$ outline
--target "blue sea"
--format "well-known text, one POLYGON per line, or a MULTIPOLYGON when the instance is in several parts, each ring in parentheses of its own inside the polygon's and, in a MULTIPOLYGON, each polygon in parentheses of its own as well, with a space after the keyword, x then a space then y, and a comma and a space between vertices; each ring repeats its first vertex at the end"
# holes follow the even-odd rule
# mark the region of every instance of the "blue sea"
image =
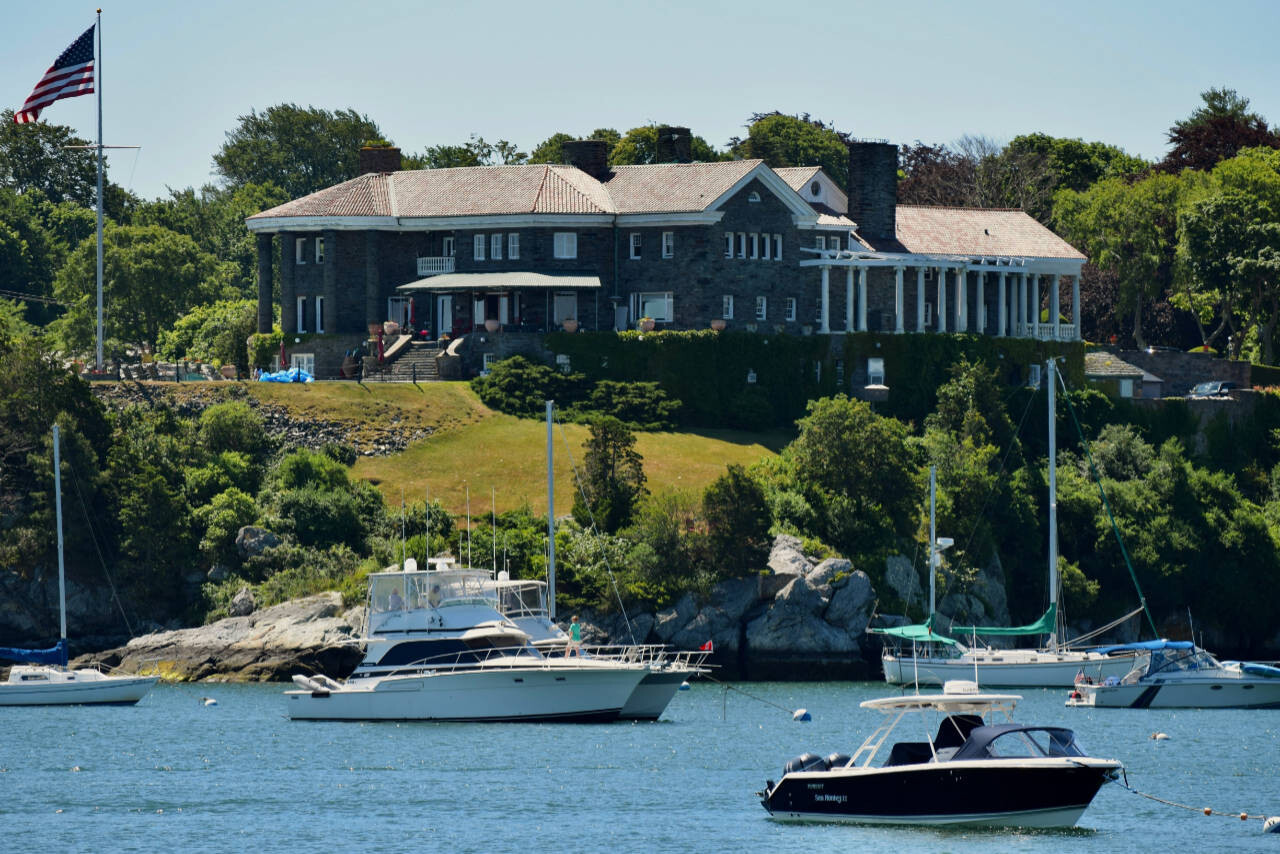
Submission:
MULTIPOLYGON (((881 716, 858 707, 859 701, 892 693, 881 683, 747 683, 733 690, 703 681, 676 696, 661 722, 599 725, 339 723, 290 722, 284 715, 283 685, 160 685, 136 707, 0 709, 0 850, 19 852, 123 851, 270 852, 335 851, 549 852, 822 852, 1153 851, 1280 851, 1280 835, 1263 835, 1260 821, 1213 817, 1148 800, 1112 784, 1104 788, 1075 830, 1037 832, 791 825, 771 821, 754 795, 796 753, 853 751, 881 716), (798 724, 783 709, 808 708, 814 720, 798 724)), ((1065 691, 1025 690, 1019 720, 1072 726, 1092 755, 1120 758, 1135 788, 1185 805, 1237 812, 1280 814, 1280 711, 1085 710, 1064 708, 1065 691), (1154 730, 1169 734, 1169 740, 1151 740, 1154 730)))

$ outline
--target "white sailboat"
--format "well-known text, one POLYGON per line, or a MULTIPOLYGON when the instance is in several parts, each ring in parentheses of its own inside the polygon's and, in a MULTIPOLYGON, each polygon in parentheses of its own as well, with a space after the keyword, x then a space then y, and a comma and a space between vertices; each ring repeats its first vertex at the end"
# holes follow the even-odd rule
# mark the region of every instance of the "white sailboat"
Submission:
MULTIPOLYGON (((886 645, 881 656, 886 680, 889 684, 943 684, 950 680, 978 679, 986 687, 1070 687, 1081 672, 1098 681, 1124 676, 1133 667, 1134 651, 1120 647, 1108 652, 1078 649, 1059 643, 1057 510, 1056 485, 1056 361, 1049 358, 1046 373, 1048 397, 1049 485, 1048 609, 1036 623, 1017 627, 953 627, 948 633, 958 638, 969 637, 976 639, 972 646, 936 634, 933 627, 934 607, 931 594, 929 621, 922 625, 873 630, 898 640, 897 646, 886 645), (1032 636, 1048 636, 1044 647, 1001 649, 977 646, 977 636, 1032 636)), ((931 541, 931 591, 934 547, 931 541)))
POLYGON ((154 676, 129 676, 108 674, 96 669, 68 669, 66 605, 61 503, 59 427, 55 424, 53 428, 53 447, 56 503, 60 621, 60 640, 53 648, 39 650, 0 648, 0 658, 23 662, 12 667, 7 682, 0 682, 0 706, 63 705, 133 705, 143 698, 159 678, 154 676))

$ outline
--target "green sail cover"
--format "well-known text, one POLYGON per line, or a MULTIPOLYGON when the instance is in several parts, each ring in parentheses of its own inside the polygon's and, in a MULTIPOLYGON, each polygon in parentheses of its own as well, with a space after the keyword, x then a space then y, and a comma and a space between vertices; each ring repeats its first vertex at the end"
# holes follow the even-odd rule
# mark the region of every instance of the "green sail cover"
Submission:
POLYGON ((1023 626, 1005 627, 995 627, 973 626, 966 627, 954 626, 949 630, 955 635, 1012 636, 1047 635, 1056 632, 1056 614, 1057 608, 1056 604, 1051 604, 1049 608, 1039 620, 1032 624, 1023 626))
POLYGON ((904 640, 919 643, 938 643, 955 646, 957 642, 950 638, 933 633, 931 629, 932 617, 923 624, 915 624, 897 627, 879 628, 870 628, 868 632, 890 636, 904 640))

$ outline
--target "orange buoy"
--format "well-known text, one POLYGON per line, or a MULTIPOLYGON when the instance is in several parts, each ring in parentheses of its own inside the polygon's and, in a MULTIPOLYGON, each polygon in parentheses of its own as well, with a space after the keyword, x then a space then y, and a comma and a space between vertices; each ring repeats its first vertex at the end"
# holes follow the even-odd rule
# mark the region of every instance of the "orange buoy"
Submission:
POLYGON ((1208 807, 1203 808, 1203 813, 1207 816, 1213 815, 1212 814, 1212 808, 1208 807))

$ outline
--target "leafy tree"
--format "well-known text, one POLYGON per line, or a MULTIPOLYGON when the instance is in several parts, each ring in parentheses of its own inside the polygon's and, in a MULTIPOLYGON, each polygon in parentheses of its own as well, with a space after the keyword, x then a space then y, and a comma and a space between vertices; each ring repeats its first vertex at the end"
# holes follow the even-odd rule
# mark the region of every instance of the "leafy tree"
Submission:
POLYGON ((1002 449, 1008 449, 1015 441, 1014 426, 1008 414, 1003 398, 1005 390, 998 382, 996 371, 980 361, 971 361, 966 357, 962 357, 948 368, 952 379, 937 388, 937 408, 926 418, 925 426, 948 431, 984 444, 993 444, 1002 449))
POLYGON ((1174 123, 1167 133, 1171 148, 1159 167, 1163 171, 1177 173, 1185 169, 1210 170, 1220 161, 1233 157, 1242 149, 1256 147, 1280 148, 1280 135, 1270 128, 1263 117, 1249 109, 1250 101, 1231 88, 1211 88, 1201 94, 1202 104, 1187 118, 1174 123))
POLYGON ((771 519, 764 489, 740 465, 730 465, 725 473, 708 486, 702 498, 702 508, 708 531, 709 545, 717 565, 733 576, 747 575, 763 568, 768 558, 770 548, 769 531, 771 519))
POLYGON ((374 121, 352 109, 334 111, 287 103, 271 106, 261 113, 253 109, 238 118, 238 125, 226 134, 226 141, 213 157, 215 171, 229 188, 235 189, 250 184, 275 185, 290 198, 297 198, 357 176, 359 168, 359 149, 365 141, 382 138, 382 132, 374 121))
POLYGON ((735 157, 763 159, 772 168, 818 165, 842 187, 847 187, 849 182, 847 135, 836 130, 834 126, 812 117, 808 114, 788 115, 776 112, 756 113, 749 119, 747 138, 730 140, 730 151, 735 157))
POLYGON ((259 412, 241 401, 230 401, 210 406, 201 413, 198 424, 199 435, 202 445, 212 453, 230 452, 244 454, 251 464, 262 464, 273 443, 259 412))
POLYGON ((326 491, 346 490, 350 485, 346 467, 323 453, 318 453, 303 449, 298 449, 283 458, 273 473, 273 480, 280 490, 298 489, 309 486, 326 491))
POLYGON ((250 300, 223 300, 193 308, 175 322, 172 329, 161 332, 157 346, 157 353, 167 360, 194 359, 217 364, 236 365, 243 371, 248 370, 248 354, 245 343, 256 330, 257 303, 250 300))
POLYGON ((900 180, 898 190, 899 203, 904 204, 962 207, 976 205, 976 164, 969 158, 944 144, 928 145, 917 140, 913 145, 902 144, 899 149, 900 180))
POLYGON ((988 206, 1021 208, 1045 224, 1051 220, 1053 195, 1061 188, 1083 192, 1099 180, 1109 177, 1129 179, 1146 171, 1150 165, 1141 159, 1128 155, 1119 148, 1099 142, 1085 142, 1079 139, 1058 138, 1036 133, 1016 137, 996 154, 982 158, 976 166, 980 202, 988 206))
MULTIPOLYGON (((657 155, 657 123, 631 129, 621 136, 611 149, 609 160, 610 166, 627 165, 643 165, 655 163, 657 155)), ((694 136, 691 142, 691 156, 694 161, 710 162, 722 159, 718 152, 702 137, 694 136)))
POLYGON ((554 400, 563 408, 567 408, 581 396, 585 378, 582 374, 565 375, 547 366, 519 355, 506 358, 494 364, 488 376, 479 376, 471 380, 471 387, 486 405, 505 413, 525 417, 542 417, 545 412, 545 401, 554 400))
POLYGON ((67 146, 90 145, 87 141, 74 136, 74 129, 69 126, 42 122, 15 124, 13 109, 7 109, 0 113, 0 185, 24 193, 37 190, 54 203, 69 201, 86 207, 96 205, 96 152, 88 148, 72 149, 67 146))
POLYGON ((240 528, 253 523, 257 516, 257 508, 252 497, 239 489, 232 487, 214 497, 210 503, 198 509, 195 514, 196 525, 205 531, 199 545, 200 553, 211 563, 220 563, 226 565, 235 565, 239 562, 234 542, 240 528))
POLYGON ((421 155, 412 156, 405 161, 405 167, 412 169, 435 169, 495 165, 516 165, 525 163, 529 156, 520 151, 514 143, 501 139, 494 143, 488 143, 483 137, 473 134, 468 142, 458 145, 440 145, 428 147, 421 155))
POLYGON ((628 382, 600 380, 588 394, 586 400, 576 406, 576 410, 585 413, 597 413, 614 417, 624 422, 633 429, 648 431, 673 430, 676 415, 681 406, 680 400, 672 400, 657 382, 628 382))
POLYGON ((603 415, 592 422, 583 461, 583 494, 579 492, 573 507, 573 516, 583 527, 598 526, 603 532, 612 533, 629 524, 639 499, 647 493, 641 455, 635 450, 635 436, 620 420, 603 415))
POLYGON ((563 143, 573 141, 577 138, 564 132, 557 132, 534 148, 529 156, 528 162, 532 164, 562 164, 566 162, 562 149, 563 143))
POLYGON ((219 494, 233 488, 252 494, 258 490, 259 473, 247 454, 225 450, 213 456, 204 466, 186 468, 184 472, 185 482, 184 490, 191 504, 195 506, 206 504, 219 494))

